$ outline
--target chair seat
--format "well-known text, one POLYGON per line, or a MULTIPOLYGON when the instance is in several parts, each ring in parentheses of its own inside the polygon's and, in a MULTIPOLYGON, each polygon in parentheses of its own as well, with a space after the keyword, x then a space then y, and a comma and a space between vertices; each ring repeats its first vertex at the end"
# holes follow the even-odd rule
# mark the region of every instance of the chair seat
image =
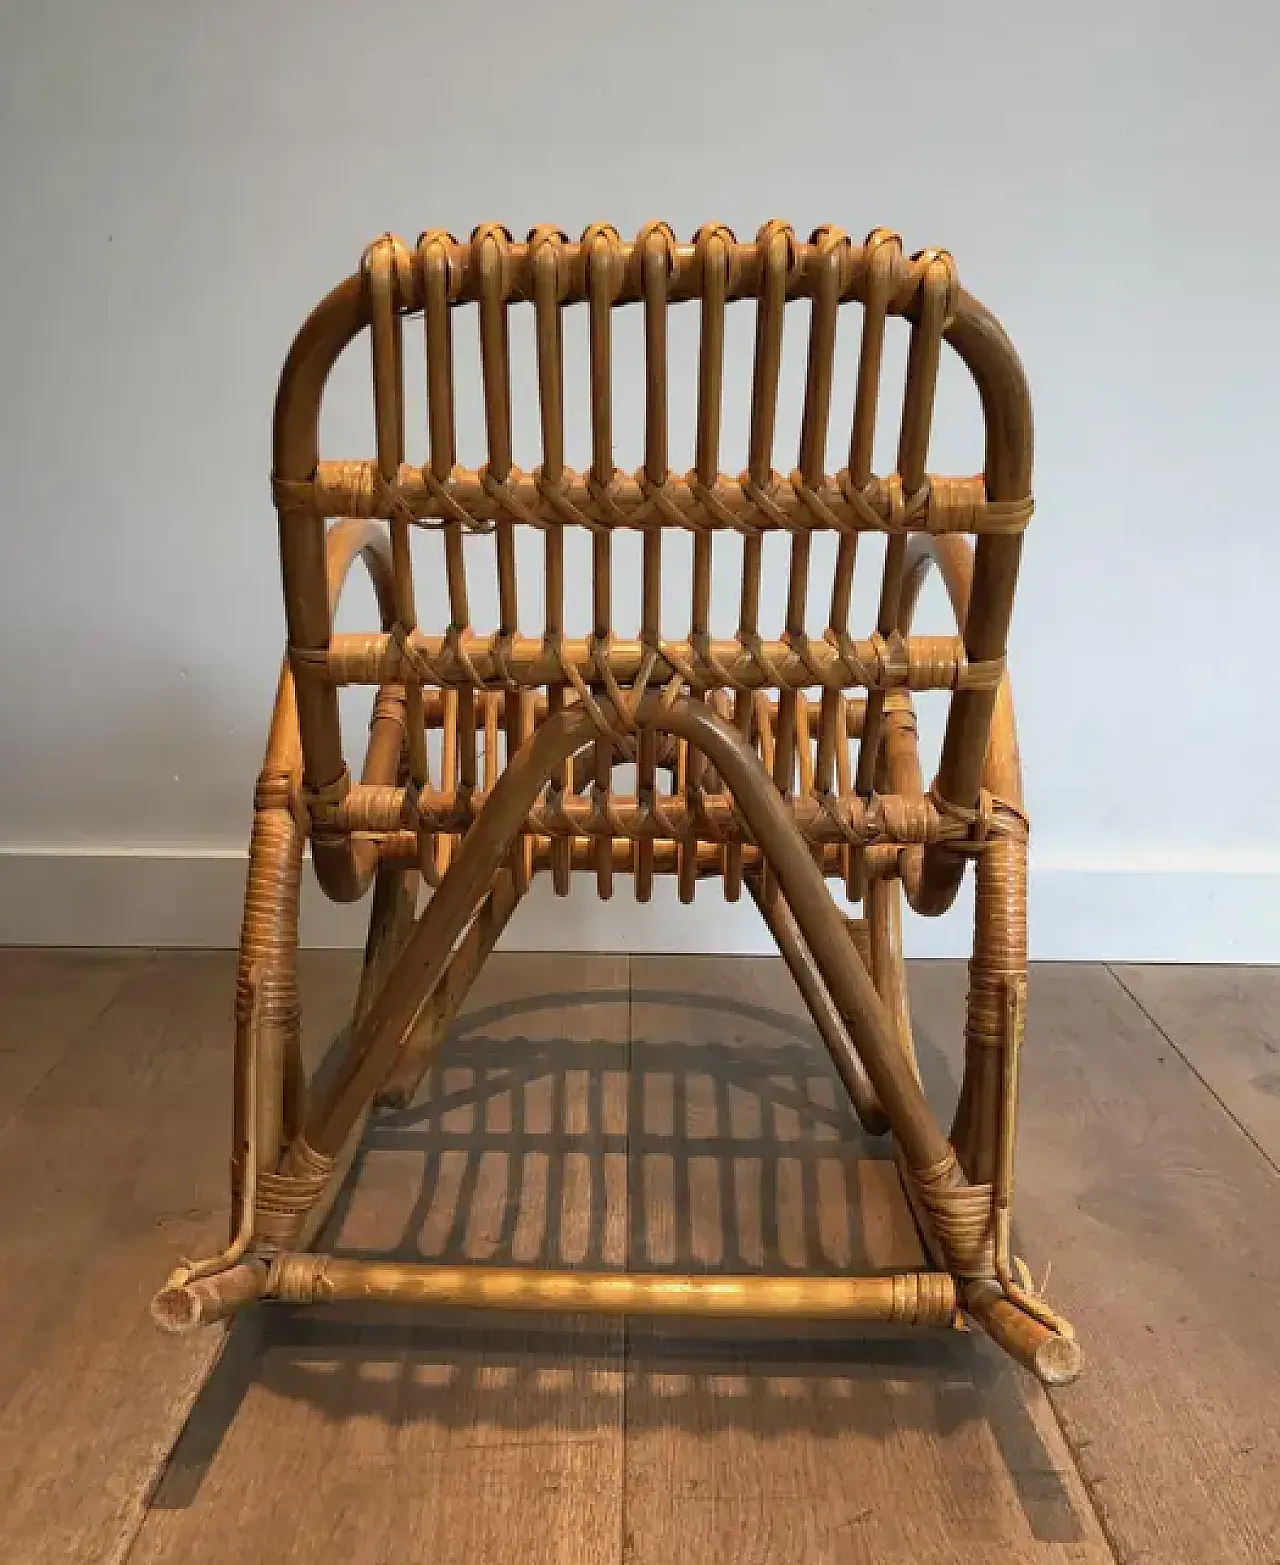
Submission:
MULTIPOLYGON (((638 734, 623 746, 610 746, 603 767, 594 741, 570 757, 560 784, 548 784, 521 833, 532 842, 531 871, 567 865, 575 870, 597 870, 607 861, 614 872, 636 874, 647 855, 652 873, 683 873, 683 880, 724 877, 731 896, 737 896, 741 874, 761 862, 732 796, 712 767, 705 768, 692 792, 689 775, 701 759, 686 741, 666 735, 650 735, 653 780, 645 790, 638 787, 638 734)), ((824 794, 815 787, 822 701, 811 697, 773 698, 758 692, 738 711, 726 692, 711 692, 707 704, 728 722, 736 719, 765 768, 775 779, 798 828, 826 875, 843 879, 855 898, 868 880, 894 875, 902 850, 948 839, 961 844, 969 833, 965 822, 946 818, 917 784, 908 796, 877 790, 863 796, 852 787, 867 701, 837 694, 836 788, 824 794), (779 765, 779 729, 789 733, 791 768, 779 765), (780 712, 788 700, 793 712, 780 723, 780 712)), ((383 861, 422 864, 428 885, 438 883, 462 837, 482 812, 509 753, 503 692, 477 692, 469 713, 477 731, 477 788, 353 787, 326 820, 332 828, 374 835, 383 861)), ((435 775, 454 776, 464 717, 456 696, 434 691, 424 703, 425 730, 436 735, 435 775)), ((907 737, 908 781, 913 780, 915 718, 908 694, 890 692, 883 715, 890 749, 896 734, 907 737)), ((530 728, 545 718, 549 703, 545 695, 531 701, 530 728)))

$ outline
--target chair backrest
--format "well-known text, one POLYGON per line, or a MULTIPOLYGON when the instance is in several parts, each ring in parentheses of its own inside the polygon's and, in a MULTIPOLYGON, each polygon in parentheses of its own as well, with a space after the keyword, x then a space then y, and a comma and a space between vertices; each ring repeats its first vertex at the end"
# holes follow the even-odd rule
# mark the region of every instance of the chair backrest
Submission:
MULTIPOLYGON (((546 690, 554 706, 570 695, 680 682, 700 693, 732 690, 739 705, 759 689, 779 691, 778 726, 794 728, 800 691, 824 692, 813 786, 832 787, 839 692, 860 686, 868 691, 856 788, 869 793, 885 695, 892 688, 953 690, 936 792, 962 810, 975 803, 1030 501, 1031 421, 1026 385, 1015 353, 995 320, 960 288, 950 255, 937 250, 905 258, 896 235, 876 229, 861 246, 830 226, 803 242, 776 220, 745 244, 720 225, 705 225, 689 244, 654 222, 628 244, 608 225, 591 225, 577 243, 551 227, 536 227, 523 244, 492 223, 463 243, 440 231, 425 232, 414 249, 387 235, 368 248, 361 269, 317 307, 296 338, 282 376, 275 421, 274 480, 307 788, 321 796, 345 778, 335 694, 339 684, 406 682, 413 720, 425 685, 509 690, 509 737, 520 737, 520 691, 546 690), (326 517, 385 517, 392 533, 395 625, 383 635, 334 636, 323 577, 326 517), (902 638, 899 617, 909 534, 975 534, 977 547, 970 609, 962 638, 902 638), (319 410, 327 376, 343 347, 367 326, 372 346, 376 456, 366 460, 319 460, 319 410), (942 343, 957 351, 979 389, 985 427, 984 471, 974 478, 930 475, 927 460, 942 343), (645 461, 634 474, 614 468, 613 311, 632 304, 643 312, 645 461), (700 315, 694 467, 682 476, 668 470, 668 311, 692 302, 700 315), (754 300, 754 343, 747 467, 739 476, 720 472, 726 307, 754 300), (478 471, 457 466, 452 315, 462 306, 476 307, 488 459, 478 471), (778 475, 773 458, 786 305, 810 300, 805 391, 796 470, 778 475), (566 466, 563 311, 583 305, 588 316, 592 462, 584 473, 566 466), (510 306, 532 309, 541 433, 540 462, 519 467, 513 450, 510 306), (888 317, 910 323, 895 473, 875 475, 872 461, 888 317), (406 465, 403 319, 424 316, 429 457, 422 467, 406 465), (448 627, 418 629, 408 539, 413 527, 439 531, 451 614, 448 627), (612 544, 619 528, 643 533, 639 638, 613 635, 612 544), (857 539, 864 531, 888 534, 875 633, 859 641, 848 630, 857 539), (743 536, 738 633, 715 640, 709 622, 714 539, 732 531, 743 536), (675 529, 693 534, 687 636, 665 638, 661 621, 663 538, 675 529), (574 640, 564 633, 564 529, 591 534, 592 635, 574 640), (522 635, 515 537, 524 527, 541 533, 544 562, 540 634, 522 635), (491 535, 499 623, 472 630, 465 539, 491 535), (791 536, 784 624, 760 625, 762 539, 773 530, 791 536), (827 530, 838 538, 825 635, 806 633, 812 536, 827 530), (853 406, 832 409, 839 342, 858 342, 853 406), (825 471, 831 419, 848 430, 847 466, 825 471), (856 340, 844 325, 847 304, 862 307, 856 340)), ((790 788, 792 744, 779 744, 778 782, 790 788)), ((410 721, 412 770, 425 774, 426 755, 410 721)))

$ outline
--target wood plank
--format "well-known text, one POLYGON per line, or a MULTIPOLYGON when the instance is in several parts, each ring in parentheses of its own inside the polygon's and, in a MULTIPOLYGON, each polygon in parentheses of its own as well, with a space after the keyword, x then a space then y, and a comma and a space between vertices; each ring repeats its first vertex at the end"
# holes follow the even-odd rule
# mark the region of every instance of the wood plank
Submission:
MULTIPOLYGON (((1016 1213, 1019 1242, 1036 1276, 1052 1258, 1051 1296, 1074 1321, 1087 1354, 1084 1378, 1052 1399, 1118 1560, 1271 1565, 1280 1555, 1276 1476, 1280 1413, 1272 1390, 1280 1357, 1280 1252, 1274 1242, 1280 1197, 1276 1173, 1111 974, 1102 967, 1044 966, 1032 973, 1016 1213)), ((954 1072, 960 1055, 956 1021, 965 979, 958 963, 916 965, 910 979, 918 1038, 926 1059, 954 1072)))
POLYGON ((71 1027, 77 1015, 88 1014, 117 974, 125 980, 56 1066, 44 1072, 0 1141, 0 1187, 5 1191, 6 1217, 0 1240, 0 1559, 18 1562, 116 1561, 125 1557, 156 1479, 221 1343, 220 1333, 176 1340, 157 1333, 147 1314, 148 1299, 181 1253, 203 1252, 225 1234, 233 968, 230 954, 169 953, 119 959, 66 956, 61 978, 78 1002, 48 999, 58 1026, 71 1027))
POLYGON ((1280 1170, 1280 968, 1230 966, 1124 966, 1113 967, 1112 971, 1274 1165, 1280 1170))
MULTIPOLYGON (((430 1558, 434 1565, 513 1558, 571 1562, 616 1561, 621 1540, 622 1344, 620 1324, 571 1316, 530 1325, 523 1317, 273 1307, 236 1326, 231 1350, 186 1425, 129 1565, 333 1558, 351 1565, 430 1558)), ((625 958, 510 955, 490 961, 413 1107, 376 1118, 323 1243, 347 1255, 378 1252, 428 1259, 619 1264, 625 1251, 625 1093, 627 998, 625 958)))
MULTIPOLYGON (((626 1469, 628 1562, 691 1562, 910 1561, 914 1565, 1000 1561, 1108 1562, 1111 1558, 1044 1396, 983 1339, 958 1333, 852 1341, 807 1327, 724 1329, 699 1334, 679 1323, 635 1321, 629 1326, 626 1469)), ((648 1137, 671 1136, 670 1173, 633 1171, 633 1234, 667 1234, 664 1253, 719 1263, 729 1246, 715 1230, 748 1235, 741 1248, 759 1268, 919 1265, 920 1250, 883 1143, 866 1142, 830 1088, 836 1079, 780 961, 657 957, 632 961, 632 1058, 647 1096, 663 1104, 644 1125, 648 1137), (725 1181, 693 1177, 694 1150, 723 1137, 726 1123, 749 1173, 725 1181), (730 1196, 712 1192, 736 1186, 737 1220, 724 1223, 730 1196), (644 1081, 666 1073, 676 1078, 669 1089, 644 1081), (709 1076, 717 1093, 695 1084, 709 1076)))
POLYGON ((11 948, 0 950, 0 1134, 39 1084, 105 1011, 129 976, 149 959, 145 952, 81 952, 11 948))

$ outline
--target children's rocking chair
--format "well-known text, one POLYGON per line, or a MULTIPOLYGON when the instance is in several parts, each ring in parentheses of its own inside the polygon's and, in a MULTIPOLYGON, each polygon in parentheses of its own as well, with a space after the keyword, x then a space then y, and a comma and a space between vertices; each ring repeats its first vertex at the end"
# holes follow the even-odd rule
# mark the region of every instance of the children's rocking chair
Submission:
POLYGON ((946 251, 904 257, 896 235, 876 229, 860 247, 831 226, 804 242, 773 220, 748 244, 714 223, 683 244, 660 222, 627 243, 601 223, 573 242, 553 227, 535 227, 524 244, 485 224, 465 243, 431 230, 413 248, 385 235, 303 324, 284 366, 275 412, 273 472, 289 636, 255 807, 237 985, 232 1241, 220 1255, 178 1267, 153 1304, 157 1322, 174 1331, 225 1317, 249 1301, 379 1300, 551 1311, 647 1312, 951 1326, 968 1319, 1047 1383, 1072 1380, 1081 1360, 1071 1328, 1032 1288, 1009 1246, 1016 1102, 1024 1016, 1026 830, 1004 649, 1031 495, 1032 418, 1022 367, 1000 326, 961 286, 946 251), (745 886, 773 935, 865 1129, 891 1135, 902 1182, 932 1265, 888 1276, 675 1275, 370 1262, 313 1251, 374 1104, 407 1102, 505 925, 538 872, 565 896, 575 871, 592 875, 603 898, 622 874, 647 901, 657 874, 674 876, 683 902, 710 876, 735 900, 745 886), (914 1057, 900 935, 901 904, 930 917, 949 908, 970 862, 976 878, 976 917, 959 1106, 948 1138, 925 1097, 914 1057), (359 995, 334 1068, 309 1084, 301 1059, 295 964, 300 876, 308 843, 321 888, 339 903, 373 895, 359 995), (340 351, 365 330, 372 346, 375 459, 320 460, 321 395, 340 351), (986 434, 982 476, 936 477, 925 464, 944 342, 976 383, 986 434), (644 339, 644 463, 632 474, 614 466, 614 311, 637 307, 644 339), (745 300, 755 333, 746 467, 736 478, 720 471, 727 306, 745 300), (694 467, 681 477, 668 468, 669 314, 688 303, 699 317, 694 467), (477 472, 458 465, 455 446, 454 311, 475 307, 488 459, 477 472), (772 466, 788 304, 803 299, 808 357, 797 467, 784 477, 772 466), (511 306, 531 310, 542 463, 528 471, 513 460, 511 306), (566 464, 564 312, 586 308, 592 461, 584 473, 566 464), (889 317, 905 317, 909 337, 895 473, 872 472, 878 402, 889 317), (428 460, 406 464, 403 321, 424 318, 428 460), (849 631, 855 559, 861 534, 885 534, 878 614, 866 640, 849 631), (415 528, 438 550, 449 624, 418 626, 409 547, 415 528), (377 687, 366 757, 357 783, 343 755, 337 694, 353 683, 377 687), (639 633, 615 634, 614 537, 640 532, 639 633), (335 633, 335 605, 356 557, 368 566, 382 621, 377 633, 335 633), (691 535, 687 633, 664 633, 664 549, 681 532, 691 535), (566 631, 566 539, 591 539, 591 634, 566 631), (924 783, 912 692, 950 691, 940 766, 924 783), (945 581, 960 634, 912 635, 917 592, 934 564, 945 581), (736 635, 711 634, 713 550, 741 559, 736 635), (762 623, 762 560, 771 532, 790 539, 784 623, 762 623), (542 634, 521 634, 516 540, 541 547, 542 634), (806 632, 815 535, 834 535, 825 633, 806 632), (468 590, 495 584, 497 628, 473 630, 468 590), (838 330, 851 340, 848 406, 835 406, 838 330), (826 457, 831 419, 848 465, 832 475, 826 457), (839 880, 861 917, 843 917, 826 882, 839 880))

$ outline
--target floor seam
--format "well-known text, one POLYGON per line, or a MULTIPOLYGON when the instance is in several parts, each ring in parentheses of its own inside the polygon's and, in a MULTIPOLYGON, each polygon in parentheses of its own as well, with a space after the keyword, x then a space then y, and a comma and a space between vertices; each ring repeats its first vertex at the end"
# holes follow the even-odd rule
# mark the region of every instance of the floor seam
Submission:
POLYGON ((205 1370, 196 1376, 188 1389, 188 1406, 179 1424, 168 1440, 144 1489, 132 1529, 122 1541, 122 1550, 115 1558, 114 1565, 129 1565, 140 1542, 143 1531, 154 1509, 156 1499, 173 1463, 180 1445, 202 1395, 216 1371, 230 1340, 230 1321, 223 1326, 204 1326, 203 1330, 221 1331, 221 1336, 205 1370))
POLYGON ((100 1008, 88 1019, 72 1041, 46 1068, 30 1086, 21 1099, 0 1123, 0 1143, 4 1140, 32 1101, 41 1089, 72 1055, 79 1051, 87 1035, 96 1029, 121 998, 133 975, 125 972, 100 1008))
POLYGON ((1151 1024, 1228 1118, 1258 1153, 1273 1172, 1280 1176, 1280 1166, 1248 1127, 1225 1101, 1197 1066, 1179 1046, 1174 1038, 1112 965, 1104 964, 1111 977, 1151 1024))
MULTIPOLYGON (((1105 1546, 1116 1565, 1125 1565, 1125 1558, 1118 1540, 1103 1511, 1091 1484, 1082 1469, 1076 1448, 1061 1412, 1057 1405, 1054 1392, 1046 1387, 1044 1393, 1050 1412, 1063 1444, 1098 1527, 1105 1546)), ((1085 1373, 1089 1369, 1086 1362, 1085 1373)))
MULTIPOLYGON (((621 1423, 620 1462, 619 1557, 620 1565, 625 1565, 632 1553, 629 1543, 628 1484, 628 1452, 629 1436, 628 1409, 630 1385, 630 1318, 624 1314, 621 1323, 622 1334, 621 1395, 620 1411, 621 1423)), ((634 960, 629 953, 625 958, 627 999, 625 1063, 628 1083, 623 1100, 626 1105, 630 1104, 630 1078, 633 1067, 634 981, 634 960)), ((625 1193, 630 1191, 630 1177, 629 1173, 631 1128, 629 1114, 626 1123, 623 1188, 625 1193)), ((628 1209, 624 1214, 624 1233, 629 1237, 631 1230, 631 1215, 628 1209)), ((630 1254, 626 1263, 630 1267, 630 1254)))
MULTIPOLYGON (((1064 1448, 1098 1528, 1103 1544, 1115 1565, 1124 1565, 1127 1558, 1102 1508, 1100 1501, 1082 1467, 1077 1448, 1052 1388, 1045 1386, 1042 1390, 1052 1418, 1064 1448)), ((1089 1373, 1087 1359, 1083 1373, 1089 1373)), ((1110 972, 1108 964, 1101 964, 1110 972)))

